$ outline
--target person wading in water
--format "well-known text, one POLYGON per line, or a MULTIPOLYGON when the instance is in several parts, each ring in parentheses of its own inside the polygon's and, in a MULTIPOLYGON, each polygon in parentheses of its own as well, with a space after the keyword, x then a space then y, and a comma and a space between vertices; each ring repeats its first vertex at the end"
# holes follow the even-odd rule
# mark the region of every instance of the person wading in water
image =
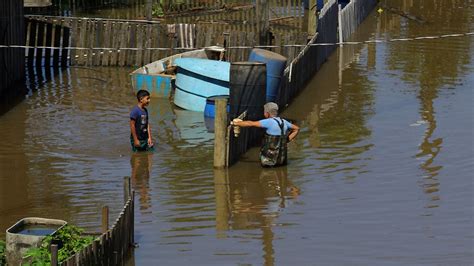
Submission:
POLYGON ((264 105, 264 119, 257 121, 243 121, 240 119, 235 119, 230 123, 234 126, 241 127, 254 127, 265 128, 266 132, 260 152, 260 157, 261 165, 265 167, 269 167, 283 165, 287 164, 287 143, 292 141, 297 135, 299 131, 299 127, 279 117, 278 116, 278 105, 273 102, 269 102, 264 105))

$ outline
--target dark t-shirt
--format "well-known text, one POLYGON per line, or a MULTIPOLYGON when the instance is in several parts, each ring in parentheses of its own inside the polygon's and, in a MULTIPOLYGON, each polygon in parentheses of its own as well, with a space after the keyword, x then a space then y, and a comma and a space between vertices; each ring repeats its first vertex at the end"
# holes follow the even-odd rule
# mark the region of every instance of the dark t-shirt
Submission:
POLYGON ((135 121, 135 129, 139 140, 147 140, 148 138, 148 113, 146 108, 142 109, 137 106, 135 106, 132 110, 130 114, 130 119, 135 121))

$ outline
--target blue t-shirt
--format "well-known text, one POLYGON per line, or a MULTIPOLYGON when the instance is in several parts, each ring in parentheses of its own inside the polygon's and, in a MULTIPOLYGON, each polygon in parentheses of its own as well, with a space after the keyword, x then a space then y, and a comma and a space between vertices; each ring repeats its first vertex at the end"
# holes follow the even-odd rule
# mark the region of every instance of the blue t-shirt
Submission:
POLYGON ((260 120, 259 121, 262 127, 266 129, 266 132, 268 135, 279 136, 281 135, 281 130, 279 124, 280 122, 280 125, 283 120, 284 124, 284 133, 285 135, 288 131, 290 127, 291 129, 292 124, 285 120, 281 118, 277 117, 273 118, 269 118, 260 120), (274 120, 278 120, 278 122, 276 121, 274 120))
POLYGON ((142 109, 140 107, 136 106, 131 110, 130 117, 130 119, 135 121, 135 129, 139 140, 147 140, 148 138, 148 113, 146 108, 142 109))

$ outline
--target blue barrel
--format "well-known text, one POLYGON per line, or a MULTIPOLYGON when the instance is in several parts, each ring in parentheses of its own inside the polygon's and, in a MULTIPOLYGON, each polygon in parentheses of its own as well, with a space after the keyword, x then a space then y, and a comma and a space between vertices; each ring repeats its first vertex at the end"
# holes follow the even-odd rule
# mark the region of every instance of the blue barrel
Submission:
POLYGON ((208 133, 214 133, 214 129, 215 119, 214 117, 206 117, 205 115, 204 119, 205 125, 208 133))
POLYGON ((286 66, 287 58, 277 53, 272 52, 264 49, 254 48, 251 52, 249 57, 249 61, 254 62, 261 62, 266 64, 266 102, 275 101, 279 91, 280 82, 283 75, 284 70, 286 66))
POLYGON ((227 103, 228 101, 227 108, 227 112, 231 111, 230 110, 229 100, 229 96, 227 95, 218 95, 220 96, 215 96, 209 97, 206 99, 206 103, 204 111, 204 115, 205 117, 214 118, 215 116, 215 100, 221 98, 227 98, 227 103))

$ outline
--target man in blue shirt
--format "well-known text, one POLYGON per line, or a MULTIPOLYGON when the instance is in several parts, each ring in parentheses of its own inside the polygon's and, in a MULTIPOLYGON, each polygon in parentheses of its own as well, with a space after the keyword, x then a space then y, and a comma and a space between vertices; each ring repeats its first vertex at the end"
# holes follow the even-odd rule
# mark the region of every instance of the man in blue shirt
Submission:
POLYGON ((243 121, 239 119, 234 119, 231 124, 240 127, 257 127, 266 129, 266 133, 264 138, 264 142, 261 148, 260 155, 260 159, 262 166, 267 167, 282 165, 286 164, 287 160, 287 143, 292 141, 297 135, 299 131, 299 127, 279 117, 278 116, 278 105, 273 102, 269 102, 264 105, 264 119, 257 121, 243 121))

